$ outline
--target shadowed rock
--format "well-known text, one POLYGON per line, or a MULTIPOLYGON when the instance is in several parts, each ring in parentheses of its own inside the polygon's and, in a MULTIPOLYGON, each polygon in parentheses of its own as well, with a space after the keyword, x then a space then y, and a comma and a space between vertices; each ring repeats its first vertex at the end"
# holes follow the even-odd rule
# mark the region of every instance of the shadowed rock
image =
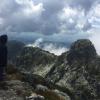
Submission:
POLYGON ((69 64, 71 65, 72 63, 76 61, 77 62, 83 64, 87 64, 89 60, 90 61, 92 59, 94 59, 97 55, 96 51, 94 47, 94 46, 90 40, 86 39, 81 39, 79 40, 78 40, 72 44, 69 52, 68 53, 67 59, 69 64))

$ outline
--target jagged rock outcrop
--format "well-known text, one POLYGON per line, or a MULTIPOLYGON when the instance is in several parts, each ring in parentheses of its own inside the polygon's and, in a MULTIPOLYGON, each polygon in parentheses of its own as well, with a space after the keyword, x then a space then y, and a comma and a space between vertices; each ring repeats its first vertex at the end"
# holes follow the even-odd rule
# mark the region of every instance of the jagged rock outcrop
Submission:
POLYGON ((70 51, 69 51, 67 56, 67 60, 70 65, 77 61, 77 62, 82 64, 86 64, 91 60, 95 58, 96 58, 97 54, 95 49, 94 46, 90 40, 86 39, 80 39, 82 40, 78 40, 71 45, 70 51))
POLYGON ((54 56, 56 55, 50 53, 47 51, 45 51, 37 47, 26 47, 21 51, 20 56, 17 56, 16 65, 17 66, 25 71, 28 71, 34 74, 36 74, 40 75, 44 77, 49 71, 55 62, 57 57, 58 56, 54 56))
POLYGON ((91 41, 87 39, 80 39, 82 40, 78 40, 72 44, 70 50, 57 57, 53 54, 51 54, 38 48, 29 47, 25 47, 21 52, 19 56, 17 56, 16 65, 17 65, 16 68, 18 68, 17 72, 12 68, 14 70, 8 70, 8 79, 16 79, 20 80, 25 83, 28 82, 28 84, 34 88, 33 95, 28 96, 27 99, 30 99, 40 95, 41 96, 42 96, 47 100, 100 100, 100 58, 97 54, 95 49, 91 41))
POLYGON ((100 98, 99 94, 100 88, 99 89, 100 77, 99 79, 100 73, 100 67, 99 69, 100 63, 100 57, 98 57, 95 49, 93 45, 90 40, 84 39, 80 40, 79 40, 73 43, 70 49, 66 54, 66 57, 63 53, 59 58, 58 56, 58 62, 57 60, 55 64, 52 68, 51 71, 47 74, 46 78, 50 81, 51 81, 56 84, 60 86, 68 88, 70 91, 74 92, 74 100, 99 100, 100 98), (63 63, 59 63, 59 59, 63 58, 64 57, 63 61, 60 61, 63 63))

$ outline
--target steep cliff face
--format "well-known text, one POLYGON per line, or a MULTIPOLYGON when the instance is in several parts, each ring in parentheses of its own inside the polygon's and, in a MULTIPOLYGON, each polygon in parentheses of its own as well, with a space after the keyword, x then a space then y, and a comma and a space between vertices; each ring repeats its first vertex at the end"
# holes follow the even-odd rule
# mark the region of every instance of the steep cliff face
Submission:
POLYGON ((61 55, 58 59, 55 64, 52 68, 50 72, 47 74, 46 78, 54 83, 59 85, 60 86, 68 88, 69 90, 74 92, 76 100, 98 100, 100 99, 99 95, 100 97, 100 79, 99 75, 100 77, 100 57, 97 56, 96 51, 91 41, 85 39, 83 40, 79 40, 72 44, 71 48, 70 49, 67 53, 61 55), (61 59, 64 58, 62 61, 60 60, 61 63, 59 63, 59 59, 61 59))

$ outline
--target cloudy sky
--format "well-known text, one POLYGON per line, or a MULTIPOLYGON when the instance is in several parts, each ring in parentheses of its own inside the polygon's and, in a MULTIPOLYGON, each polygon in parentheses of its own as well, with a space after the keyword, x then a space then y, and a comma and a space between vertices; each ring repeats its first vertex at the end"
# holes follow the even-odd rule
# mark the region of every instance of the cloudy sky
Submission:
POLYGON ((0 4, 0 33, 6 33, 10 36, 21 37, 27 38, 29 37, 38 38, 42 38, 54 41, 63 41, 61 42, 68 41, 73 41, 80 38, 88 38, 92 40, 95 45, 95 46, 99 53, 100 47, 100 4, 100 0, 2 0, 2 1, 0 4))

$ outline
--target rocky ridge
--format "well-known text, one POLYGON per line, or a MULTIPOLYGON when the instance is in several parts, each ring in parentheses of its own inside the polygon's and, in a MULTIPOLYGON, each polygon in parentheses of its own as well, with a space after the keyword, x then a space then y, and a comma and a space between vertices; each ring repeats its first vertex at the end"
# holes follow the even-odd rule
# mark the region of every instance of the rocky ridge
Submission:
MULTIPOLYGON (((95 49, 94 46, 90 40, 86 39, 82 39, 74 42, 71 46, 69 51, 64 53, 60 56, 58 56, 58 57, 53 54, 51 54, 38 48, 33 48, 25 47, 20 54, 20 55, 17 56, 16 64, 16 68, 11 65, 8 66, 7 80, 8 78, 7 84, 11 84, 14 86, 18 83, 22 84, 21 87, 28 87, 29 90, 23 88, 23 89, 20 90, 26 90, 26 92, 17 92, 24 95, 19 96, 19 93, 17 96, 16 91, 14 92, 13 96, 22 98, 18 100, 24 100, 22 99, 29 100, 100 100, 100 58, 97 54, 95 49), (14 82, 14 80, 19 80, 16 82, 14 82), (29 94, 27 94, 27 91, 29 91, 29 94), (35 99, 38 98, 40 99, 35 99)), ((12 88, 16 90, 18 89, 18 87, 16 88, 11 87, 11 85, 7 85, 9 93, 7 94, 12 93, 9 89, 12 88)), ((0 90, 2 95, 3 91, 0 90)), ((1 97, 0 99, 2 99, 2 96, 0 96, 1 97)), ((15 100, 17 99, 13 99, 11 100, 15 100)), ((12 99, 7 99, 10 100, 12 99)), ((17 85, 18 86, 21 85, 17 85)))
POLYGON ((16 66, 18 66, 22 71, 22 68, 25 72, 25 70, 30 72, 34 74, 41 75, 43 77, 46 75, 54 64, 56 60, 57 56, 55 56, 55 55, 50 53, 47 51, 45 51, 37 47, 32 48, 34 47, 24 47, 19 56, 17 56, 16 61, 16 66))
POLYGON ((47 79, 52 81, 54 83, 60 86, 62 86, 68 88, 69 90, 74 92, 75 100, 99 100, 100 98, 99 91, 100 75, 100 67, 99 69, 100 63, 100 57, 98 56, 97 55, 96 51, 93 45, 90 40, 82 39, 83 40, 79 40, 72 44, 70 51, 68 51, 63 63, 59 64, 58 65, 59 60, 56 62, 54 66, 51 70, 46 77, 47 79))

